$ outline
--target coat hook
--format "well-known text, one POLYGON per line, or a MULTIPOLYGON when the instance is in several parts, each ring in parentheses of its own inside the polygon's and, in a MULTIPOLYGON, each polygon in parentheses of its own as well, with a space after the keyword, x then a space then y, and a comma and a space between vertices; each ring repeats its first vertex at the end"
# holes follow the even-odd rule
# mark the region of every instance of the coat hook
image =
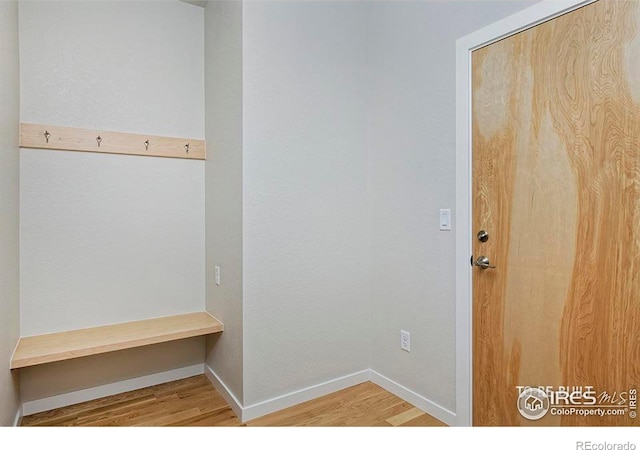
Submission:
POLYGON ((189 148, 190 144, 188 142, 185 146, 186 153, 189 153, 189 148))
POLYGON ((150 142, 148 139, 144 142, 145 148, 145 150, 148 150, 150 142))
POLYGON ((99 148, 102 141, 102 139, 100 135, 98 135, 96 139, 96 140, 98 144, 98 146, 99 148))
POLYGON ((46 137, 46 142, 49 143, 49 139, 51 135, 48 131, 49 130, 45 130, 44 135, 45 139, 46 137))

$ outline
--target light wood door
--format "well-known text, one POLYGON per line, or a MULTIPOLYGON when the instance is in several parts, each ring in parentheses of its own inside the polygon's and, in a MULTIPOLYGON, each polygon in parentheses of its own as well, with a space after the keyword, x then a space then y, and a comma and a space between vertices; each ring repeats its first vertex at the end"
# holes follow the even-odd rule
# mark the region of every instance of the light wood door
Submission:
MULTIPOLYGON (((640 386, 640 2, 602 0, 472 52, 473 94, 473 257, 487 256, 496 269, 473 267, 473 419, 474 425, 640 425, 633 398, 640 386), (559 386, 592 386, 604 410, 627 408, 625 415, 553 415, 550 411, 536 421, 525 418, 518 409, 519 386, 552 387, 550 397, 559 386), (488 231, 489 240, 481 243, 474 235, 480 230, 488 231), (600 397, 605 392, 613 398, 600 397)), ((593 406, 588 398, 581 397, 581 407, 593 406)), ((576 403, 550 399, 561 405, 576 403)))

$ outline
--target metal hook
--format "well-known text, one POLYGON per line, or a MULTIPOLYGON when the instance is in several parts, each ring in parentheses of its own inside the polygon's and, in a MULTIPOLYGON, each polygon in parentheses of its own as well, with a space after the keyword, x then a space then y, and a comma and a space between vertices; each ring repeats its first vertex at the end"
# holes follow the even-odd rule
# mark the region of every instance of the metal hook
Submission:
POLYGON ((188 142, 185 146, 186 153, 189 153, 189 148, 190 144, 188 142))
POLYGON ((102 141, 102 139, 100 135, 98 135, 96 139, 96 140, 98 144, 98 146, 99 148, 102 141))
POLYGON ((45 130, 44 135, 45 139, 46 137, 46 142, 49 143, 49 139, 51 135, 48 131, 49 130, 45 130))
POLYGON ((150 142, 148 139, 144 142, 145 148, 145 150, 148 150, 150 142))

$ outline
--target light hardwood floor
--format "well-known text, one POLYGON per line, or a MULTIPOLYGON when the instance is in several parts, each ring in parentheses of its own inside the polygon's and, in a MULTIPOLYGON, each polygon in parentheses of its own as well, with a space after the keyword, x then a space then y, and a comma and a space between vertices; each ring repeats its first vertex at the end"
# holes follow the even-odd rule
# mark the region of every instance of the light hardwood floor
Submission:
POLYGON ((367 382, 242 424, 226 402, 213 387, 205 376, 203 375, 125 393, 24 417, 20 426, 246 426, 445 426, 441 422, 371 382, 367 382))

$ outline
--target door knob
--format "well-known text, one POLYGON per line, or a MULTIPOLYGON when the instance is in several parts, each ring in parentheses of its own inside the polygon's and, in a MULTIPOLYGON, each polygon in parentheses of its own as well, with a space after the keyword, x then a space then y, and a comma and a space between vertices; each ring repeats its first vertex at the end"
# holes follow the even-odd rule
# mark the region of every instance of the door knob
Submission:
POLYGON ((484 256, 479 256, 475 262, 474 261, 474 265, 479 267, 484 270, 488 268, 495 269, 496 267, 490 264, 490 261, 488 257, 484 256))

